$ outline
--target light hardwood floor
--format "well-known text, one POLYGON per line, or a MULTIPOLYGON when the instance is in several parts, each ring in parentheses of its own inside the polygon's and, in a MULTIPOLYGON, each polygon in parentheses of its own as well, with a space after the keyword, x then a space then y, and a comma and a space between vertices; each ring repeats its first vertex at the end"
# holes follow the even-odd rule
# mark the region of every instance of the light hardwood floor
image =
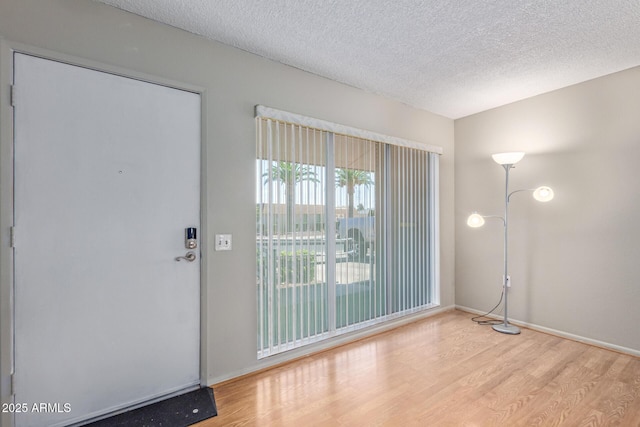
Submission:
POLYGON ((622 354, 527 329, 517 336, 496 333, 488 326, 478 326, 470 320, 473 315, 459 311, 451 311, 241 379, 213 387, 220 415, 196 425, 200 427, 229 426, 591 426, 640 426, 640 358, 622 354))

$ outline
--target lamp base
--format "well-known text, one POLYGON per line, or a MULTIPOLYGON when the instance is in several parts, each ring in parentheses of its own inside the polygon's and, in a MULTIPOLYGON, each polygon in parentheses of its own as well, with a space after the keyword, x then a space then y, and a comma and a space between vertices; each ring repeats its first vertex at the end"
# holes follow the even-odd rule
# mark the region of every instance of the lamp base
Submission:
POLYGON ((520 334, 520 330, 521 329, 516 326, 510 324, 500 323, 502 324, 497 324, 492 326, 493 330, 503 333, 508 334, 517 335, 515 334, 520 334))

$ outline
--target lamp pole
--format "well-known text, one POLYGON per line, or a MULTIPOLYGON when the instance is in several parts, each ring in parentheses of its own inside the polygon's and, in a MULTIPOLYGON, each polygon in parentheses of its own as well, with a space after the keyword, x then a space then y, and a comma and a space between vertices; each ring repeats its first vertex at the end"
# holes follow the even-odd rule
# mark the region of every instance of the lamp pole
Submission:
POLYGON ((504 323, 495 325, 492 326, 494 330, 503 333, 516 335, 520 333, 520 329, 516 326, 509 324, 508 319, 508 290, 509 286, 508 263, 508 212, 510 195, 509 192, 509 172, 512 167, 514 167, 513 164, 503 164, 505 171, 505 194, 504 217, 504 245, 504 265, 503 283, 504 301, 504 323))

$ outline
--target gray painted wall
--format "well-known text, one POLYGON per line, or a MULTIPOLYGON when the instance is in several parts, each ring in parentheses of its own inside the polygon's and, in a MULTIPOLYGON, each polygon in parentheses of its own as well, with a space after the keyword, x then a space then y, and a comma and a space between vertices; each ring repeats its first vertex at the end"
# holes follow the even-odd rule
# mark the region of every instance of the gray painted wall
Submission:
MULTIPOLYGON (((452 120, 423 111, 316 76, 104 5, 85 0, 1 0, 0 5, 0 36, 12 44, 17 43, 118 68, 205 88, 206 156, 205 160, 206 186, 204 226, 207 240, 204 247, 206 288, 205 303, 204 377, 208 383, 220 381, 311 350, 306 349, 259 363, 256 359, 255 243, 255 132, 253 114, 254 105, 260 104, 386 134, 444 147, 441 166, 441 307, 454 305, 454 224, 453 191, 454 125, 452 120), (218 233, 233 233, 233 252, 213 252, 213 236, 218 233)), ((2 208, 0 212, 3 241, 7 239, 10 223, 10 134, 8 125, 8 65, 10 58, 6 50, 3 57, 1 97, 3 103, 2 128, 2 208)), ((10 285, 10 258, 7 248, 0 251, 3 269, 0 286, 3 295, 2 320, 9 319, 7 298, 10 285)), ((8 338, 5 332, 2 339, 2 378, 3 402, 7 397, 8 338)))
POLYGON ((500 297, 502 274, 502 234, 500 221, 489 222, 481 230, 466 227, 466 217, 475 210, 489 214, 503 214, 504 170, 490 159, 492 153, 507 151, 524 151, 528 153, 510 174, 513 189, 534 187, 545 183, 555 189, 555 199, 547 204, 534 201, 527 193, 513 195, 510 207, 510 269, 513 283, 509 307, 511 318, 640 352, 640 201, 640 95, 640 67, 624 71, 455 121, 456 304, 478 310, 490 310, 500 297))

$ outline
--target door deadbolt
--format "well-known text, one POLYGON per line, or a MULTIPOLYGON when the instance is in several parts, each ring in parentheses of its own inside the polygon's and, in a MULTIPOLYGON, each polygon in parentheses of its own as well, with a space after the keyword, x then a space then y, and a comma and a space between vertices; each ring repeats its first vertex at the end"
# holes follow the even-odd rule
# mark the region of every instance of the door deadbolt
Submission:
POLYGON ((189 227, 185 229, 185 247, 188 249, 196 249, 197 247, 197 229, 194 227, 189 227))

